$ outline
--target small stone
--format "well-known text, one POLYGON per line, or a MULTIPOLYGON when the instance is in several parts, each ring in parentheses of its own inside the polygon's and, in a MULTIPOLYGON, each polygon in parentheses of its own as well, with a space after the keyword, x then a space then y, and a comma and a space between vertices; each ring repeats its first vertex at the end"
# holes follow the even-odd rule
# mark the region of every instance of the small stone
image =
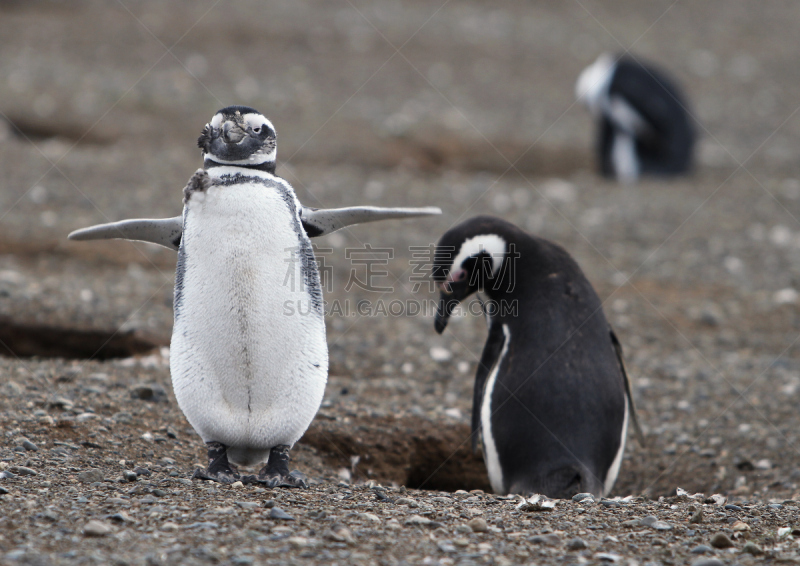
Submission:
POLYGON ((377 516, 373 514, 369 513, 358 513, 357 518, 366 520, 375 523, 380 523, 381 519, 377 516))
POLYGON ((138 474, 136 474, 136 472, 128 470, 124 470, 122 475, 123 479, 127 482, 135 482, 138 478, 138 474))
POLYGON ((309 543, 307 538, 298 536, 293 537, 288 537, 287 541, 292 547, 296 549, 300 549, 306 547, 309 543))
POLYGON ((269 515, 271 519, 282 520, 287 520, 294 521, 295 519, 284 511, 279 507, 272 507, 270 511, 269 515))
POLYGON ((622 522, 621 525, 627 527, 634 528, 642 526, 642 523, 640 519, 635 518, 622 522))
POLYGON ((39 449, 35 444, 30 441, 26 439, 24 439, 21 444, 24 449, 28 451, 38 452, 40 450, 39 449))
POLYGON ((149 383, 147 384, 140 384, 133 387, 130 391, 131 398, 143 400, 155 403, 162 402, 166 402, 168 399, 166 391, 161 385, 153 383, 149 383))
POLYGON ((142 467, 137 467, 132 471, 138 476, 150 477, 152 474, 152 472, 146 468, 142 467))
POLYGON ((747 524, 742 521, 736 521, 731 525, 731 529, 736 532, 750 531, 751 527, 747 524))
POLYGON ((82 530, 83 534, 87 536, 104 536, 110 534, 112 530, 111 526, 106 523, 96 520, 89 520, 84 526, 82 530))
POLYGON ((237 481, 230 484, 231 488, 240 488, 244 487, 244 486, 243 482, 239 481, 237 481))
POLYGON ((159 489, 154 489, 151 493, 157 497, 163 497, 169 494, 167 493, 169 492, 159 489))
POLYGON ((691 566, 724 566, 723 562, 715 558, 701 558, 694 562, 693 561, 691 566))
POLYGON ((745 543, 742 549, 742 553, 752 554, 750 555, 756 556, 760 555, 764 553, 763 549, 755 543, 751 541, 745 543))
POLYGON ((245 509, 254 509, 259 508, 260 504, 257 502, 243 501, 236 501, 236 503, 240 508, 245 509))
POLYGON ((440 363, 449 361, 452 357, 452 353, 448 350, 444 348, 440 347, 431 347, 429 351, 430 357, 435 361, 440 363))
POLYGON ((179 525, 173 522, 169 521, 167 521, 161 525, 161 530, 166 531, 174 531, 179 529, 179 525))
POLYGON ((728 536, 724 533, 718 532, 711 538, 710 543, 712 547, 720 549, 728 548, 734 546, 734 544, 728 536))
POLYGON ((594 559, 599 560, 602 562, 610 562, 614 563, 619 561, 622 557, 618 554, 603 552, 599 552, 594 555, 594 559))
POLYGON ((581 493, 577 494, 572 497, 572 501, 577 502, 581 502, 588 499, 594 500, 594 496, 590 493, 581 493))
POLYGON ((570 540, 566 543, 566 549, 572 551, 578 550, 582 550, 587 548, 587 543, 582 539, 577 537, 570 540))
POLYGON ((275 503, 274 499, 267 499, 262 502, 262 506, 265 508, 270 509, 274 507, 275 507, 275 503))
POLYGON ((473 532, 488 532, 488 525, 485 519, 478 517, 469 520, 467 524, 473 532))
POLYGON ((116 522, 135 522, 124 510, 109 516, 108 518, 116 522))
POLYGON ((432 521, 425 517, 418 515, 414 515, 404 521, 405 524, 411 526, 424 526, 431 525, 432 521))
POLYGON ((20 475, 25 476, 35 476, 39 474, 36 471, 28 467, 22 466, 17 466, 13 468, 12 467, 12 471, 20 475))
POLYGON ((690 517, 689 522, 693 524, 703 523, 704 521, 704 515, 702 509, 699 509, 690 517))
POLYGON ((738 506, 733 504, 726 504, 724 507, 724 509, 732 511, 741 511, 741 507, 738 506))
POLYGON ((528 539, 528 541, 534 544, 540 544, 548 546, 557 546, 561 544, 561 540, 559 536, 553 533, 542 535, 536 535, 528 539))
POLYGON ((0 487, 0 495, 4 495, 9 493, 8 489, 4 488, 5 487, 0 487))
POLYGON ((404 497, 399 498, 395 500, 395 505, 406 505, 411 508, 419 508, 419 503, 413 499, 404 497))
POLYGON ((328 533, 327 537, 337 542, 344 542, 350 544, 354 544, 355 540, 351 531, 345 526, 341 524, 335 524, 331 527, 331 531, 328 533))
POLYGON ((713 548, 707 545, 702 544, 697 546, 690 550, 690 553, 695 554, 704 554, 713 552, 713 548))
POLYGON ((456 553, 456 548, 454 544, 451 540, 442 540, 437 542, 437 546, 441 552, 446 553, 456 553))

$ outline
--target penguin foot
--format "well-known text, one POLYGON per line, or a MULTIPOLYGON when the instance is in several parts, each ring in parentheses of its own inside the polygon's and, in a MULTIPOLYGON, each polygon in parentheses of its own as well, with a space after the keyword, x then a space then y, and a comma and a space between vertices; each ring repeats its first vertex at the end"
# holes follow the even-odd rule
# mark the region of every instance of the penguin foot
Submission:
POLYGON ((269 487, 277 487, 300 488, 305 489, 308 487, 306 475, 296 470, 290 472, 288 467, 290 446, 286 445, 279 445, 271 449, 267 465, 263 467, 255 478, 258 483, 266 484, 269 487))
POLYGON ((209 463, 207 470, 196 469, 193 475, 193 479, 202 479, 216 481, 220 483, 230 484, 241 479, 236 467, 230 464, 227 457, 227 447, 221 443, 217 442, 207 442, 209 463))

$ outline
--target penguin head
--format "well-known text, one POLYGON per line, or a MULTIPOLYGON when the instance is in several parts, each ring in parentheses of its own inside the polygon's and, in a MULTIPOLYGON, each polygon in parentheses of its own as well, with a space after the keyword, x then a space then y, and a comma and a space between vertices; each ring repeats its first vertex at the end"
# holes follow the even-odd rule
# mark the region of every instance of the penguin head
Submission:
POLYGON ((203 152, 203 156, 207 166, 222 165, 230 165, 270 170, 274 172, 276 157, 276 132, 271 122, 255 109, 243 106, 229 106, 218 111, 204 128, 198 140, 198 145, 203 152))
POLYGON ((597 60, 582 71, 575 85, 575 97, 586 105, 592 114, 596 116, 600 114, 601 108, 602 98, 608 91, 616 66, 616 59, 609 53, 604 53, 599 56, 597 60))
POLYGON ((445 233, 437 244, 434 256, 433 278, 440 290, 440 298, 435 319, 435 328, 438 333, 443 332, 453 311, 461 301, 477 291, 483 291, 491 298, 497 298, 508 292, 513 289, 513 282, 506 280, 514 276, 513 269, 507 269, 514 258, 512 243, 519 229, 512 224, 498 218, 487 216, 479 216, 470 219, 452 228, 445 233))

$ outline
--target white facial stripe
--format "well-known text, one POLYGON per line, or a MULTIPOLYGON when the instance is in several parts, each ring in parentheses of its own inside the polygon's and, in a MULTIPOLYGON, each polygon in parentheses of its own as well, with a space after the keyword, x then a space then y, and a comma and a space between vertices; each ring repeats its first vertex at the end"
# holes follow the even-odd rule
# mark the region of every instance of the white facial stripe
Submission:
POLYGON ((577 99, 583 101, 593 114, 597 114, 601 106, 601 99, 606 95, 616 67, 616 62, 611 54, 604 53, 592 64, 584 69, 579 76, 575 88, 575 94, 577 99))
MULTIPOLYGON (((275 131, 273 124, 265 117, 261 114, 257 113, 247 113, 241 116, 246 124, 253 128, 257 128, 266 124, 269 128, 275 131)), ((223 124, 224 118, 221 113, 216 113, 209 124, 214 128, 219 128, 223 124)))
POLYGON ((627 394, 624 397, 625 406, 623 423, 619 449, 609 469, 606 474, 604 485, 604 496, 608 495, 613 487, 619 472, 626 442, 629 413, 629 402, 627 394))
POLYGON ((247 113, 242 116, 246 124, 254 129, 266 125, 273 131, 275 131, 274 127, 268 119, 262 115, 257 113, 247 113))
POLYGON ((506 243, 504 239, 497 235, 493 234, 481 234, 469 239, 465 240, 454 260, 451 267, 451 272, 461 268, 464 262, 471 257, 476 256, 482 252, 485 252, 491 256, 493 265, 493 274, 496 274, 502 264, 506 251, 506 243))
POLYGON ((504 343, 499 356, 486 382, 484 395, 481 406, 481 418, 482 438, 484 450, 484 457, 491 485, 494 492, 498 494, 505 494, 503 475, 496 444, 493 437, 491 423, 492 410, 491 405, 491 399, 498 372, 510 345, 510 332, 506 323, 502 327, 504 335, 504 343))

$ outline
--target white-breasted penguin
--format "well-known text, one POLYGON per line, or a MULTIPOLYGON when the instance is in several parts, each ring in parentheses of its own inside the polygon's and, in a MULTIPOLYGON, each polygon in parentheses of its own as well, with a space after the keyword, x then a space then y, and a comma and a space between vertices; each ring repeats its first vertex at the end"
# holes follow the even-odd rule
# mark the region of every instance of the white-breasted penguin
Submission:
POLYGON ((695 137, 695 133, 685 97, 672 80, 661 70, 649 64, 645 65, 629 57, 616 58, 606 53, 581 72, 575 87, 576 97, 584 103, 599 123, 597 142, 597 151, 602 175, 618 178, 622 183, 633 183, 642 175, 672 176, 686 173, 691 169, 695 137))
POLYGON ((441 213, 438 208, 387 209, 368 207, 322 210, 302 207, 288 182, 276 175, 276 132, 270 121, 251 107, 233 106, 219 110, 205 127, 198 141, 205 163, 185 186, 183 216, 163 220, 137 219, 91 227, 69 234, 75 240, 119 238, 148 241, 178 250, 170 363, 173 386, 179 406, 208 447, 208 470, 197 470, 194 476, 229 483, 238 479, 284 486, 306 486, 303 474, 288 471, 289 449, 306 431, 321 404, 327 379, 328 357, 320 280, 309 237, 323 235, 355 223, 441 213), (235 465, 255 465, 266 463, 256 476, 240 476, 235 465), (286 301, 302 305, 292 317, 285 314, 283 307, 286 301))
POLYGON ((599 496, 609 493, 616 479, 624 451, 628 423, 636 420, 620 344, 604 316, 598 296, 574 260, 564 249, 546 240, 529 235, 512 224, 496 217, 478 216, 457 225, 444 234, 436 246, 433 278, 442 289, 434 328, 441 334, 458 303, 479 290, 489 299, 484 305, 490 330, 477 371, 474 387, 472 422, 473 450, 477 450, 478 439, 482 438, 483 454, 492 488, 497 493, 541 494, 563 499, 584 491, 599 496))

